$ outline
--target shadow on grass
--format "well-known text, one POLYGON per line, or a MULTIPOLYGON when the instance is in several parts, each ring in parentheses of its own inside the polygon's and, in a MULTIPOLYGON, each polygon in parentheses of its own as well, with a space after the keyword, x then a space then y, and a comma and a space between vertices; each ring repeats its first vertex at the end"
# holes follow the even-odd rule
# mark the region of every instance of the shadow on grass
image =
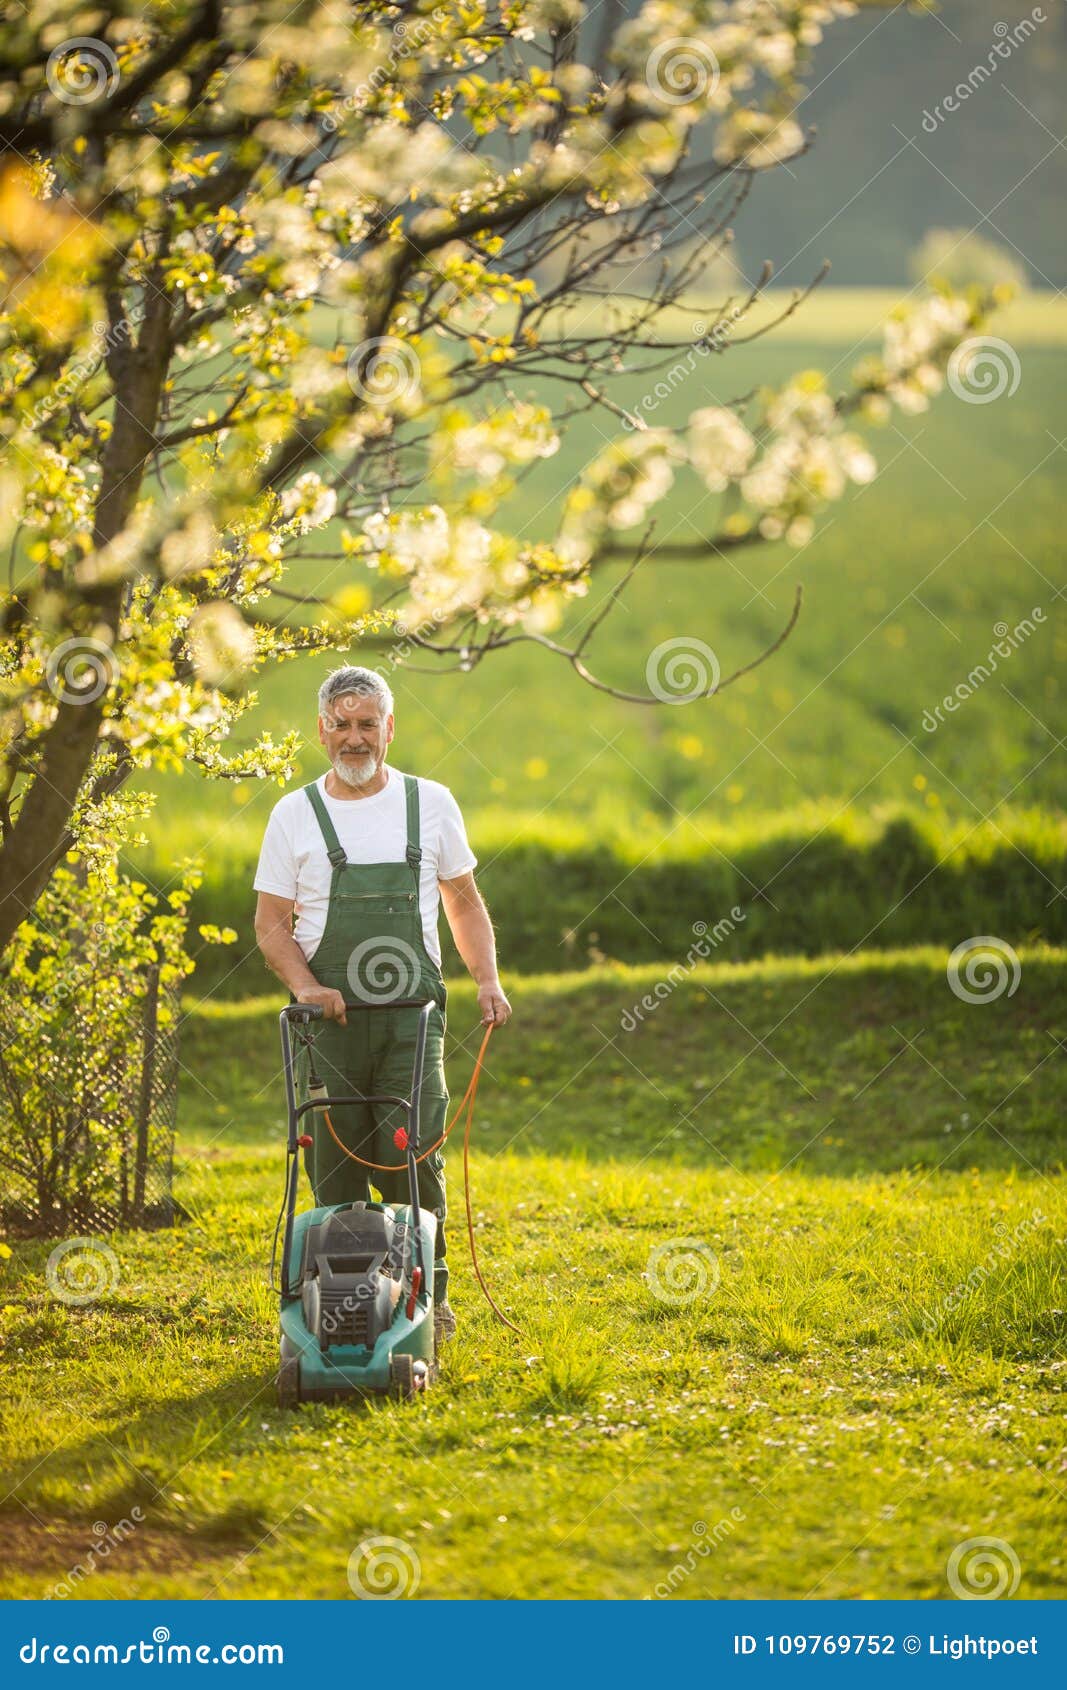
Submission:
MULTIPOLYGON (((50 1521, 78 1521, 79 1512, 72 1496, 68 1503, 59 1498, 65 1481, 81 1490, 88 1480, 94 1489, 93 1520, 117 1521, 140 1515, 168 1534, 242 1547, 254 1542, 271 1524, 270 1514, 240 1501, 203 1521, 186 1525, 176 1513, 168 1492, 180 1487, 179 1474, 189 1462, 208 1452, 251 1409, 276 1415, 274 1372, 258 1372, 153 1403, 115 1425, 87 1425, 84 1437, 67 1441, 48 1455, 48 1477, 57 1500, 48 1503, 50 1521), (144 1455, 147 1448, 159 1454, 144 1455)), ((31 1456, 0 1471, 0 1485, 7 1500, 0 1505, 0 1519, 26 1515, 17 1500, 18 1492, 40 1465, 40 1457, 31 1456)))

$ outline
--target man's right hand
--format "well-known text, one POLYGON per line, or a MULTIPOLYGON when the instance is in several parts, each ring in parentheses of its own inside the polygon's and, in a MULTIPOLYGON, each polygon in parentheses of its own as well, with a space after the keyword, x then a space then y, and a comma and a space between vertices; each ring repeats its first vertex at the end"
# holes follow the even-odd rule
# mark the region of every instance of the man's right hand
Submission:
POLYGON ((301 989, 297 995, 298 1001, 302 1003, 321 1006, 326 1019, 338 1021, 341 1025, 346 1025, 345 1001, 343 994, 339 990, 315 984, 301 989))

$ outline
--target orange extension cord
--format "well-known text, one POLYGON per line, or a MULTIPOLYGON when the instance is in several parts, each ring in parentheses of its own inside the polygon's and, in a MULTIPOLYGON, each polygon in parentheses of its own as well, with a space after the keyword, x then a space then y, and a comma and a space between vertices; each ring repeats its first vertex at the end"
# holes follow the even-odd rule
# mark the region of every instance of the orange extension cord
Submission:
MULTIPOLYGON (((486 1028, 467 1089, 454 1115, 437 1141, 416 1157, 419 1163, 444 1144, 466 1107, 467 1114, 463 1146, 464 1192, 469 1244, 472 1264, 476 1278, 486 1299, 499 1321, 511 1330, 521 1335, 520 1330, 499 1308, 487 1286, 478 1261, 474 1233, 471 1203, 469 1167, 469 1148, 475 1101, 486 1049, 495 1025, 491 1022, 486 1028)), ((321 1111, 328 1130, 338 1148, 348 1157, 366 1167, 378 1171, 404 1171, 407 1167, 407 1161, 396 1164, 379 1164, 359 1156, 345 1145, 336 1133, 328 1109, 321 1111)))

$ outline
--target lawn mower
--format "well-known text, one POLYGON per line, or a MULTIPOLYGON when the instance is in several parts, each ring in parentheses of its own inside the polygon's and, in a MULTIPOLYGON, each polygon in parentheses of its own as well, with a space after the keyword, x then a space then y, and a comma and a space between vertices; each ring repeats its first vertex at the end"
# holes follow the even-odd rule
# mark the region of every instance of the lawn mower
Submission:
POLYGON ((288 1124, 285 1198, 274 1241, 285 1218, 280 1281, 280 1355, 278 1405, 381 1394, 410 1399, 426 1388, 436 1374, 432 1291, 437 1217, 420 1209, 418 1189, 419 1109, 431 1000, 401 999, 384 1004, 346 1003, 346 1012, 419 1008, 411 1097, 346 1095, 330 1096, 316 1073, 311 1023, 324 1018, 321 1006, 292 1003, 279 1015, 288 1124), (398 1105, 407 1113, 406 1143, 410 1203, 395 1207, 378 1202, 358 1201, 296 1213, 301 1150, 312 1142, 300 1129, 302 1119, 313 1111, 358 1102, 398 1105), (294 1060, 294 1040, 309 1052, 308 1100, 297 1102, 294 1060))

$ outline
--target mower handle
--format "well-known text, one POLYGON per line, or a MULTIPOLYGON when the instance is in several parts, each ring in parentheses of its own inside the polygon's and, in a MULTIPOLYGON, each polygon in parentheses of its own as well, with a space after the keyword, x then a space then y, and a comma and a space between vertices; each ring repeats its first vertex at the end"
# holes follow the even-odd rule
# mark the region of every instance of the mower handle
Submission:
POLYGON ((284 1016, 291 1022, 317 1020, 323 1018, 324 1012, 322 1005, 295 1003, 286 1007, 283 1012, 284 1016))
MULTIPOLYGON (((289 1164, 286 1180, 281 1280, 283 1298, 291 1294, 289 1274, 299 1171, 297 1124, 306 1111, 330 1102, 341 1103, 344 1099, 310 1099, 302 1105, 297 1104, 293 1062, 293 1025, 324 1019, 324 1010, 322 1005, 294 1002, 282 1009, 279 1016, 288 1122, 287 1149, 289 1164)), ((345 1010, 415 1008, 421 1011, 416 1034, 411 1098, 361 1098, 357 1101, 398 1104, 405 1108, 408 1117, 406 1156, 409 1184, 409 1197, 415 1240, 415 1257, 425 1279, 429 1265, 422 1260, 417 1162, 419 1143, 419 1107, 429 1013, 436 1003, 436 999, 399 998, 384 1002, 345 1002, 345 1010)), ((305 1035, 302 1042, 310 1043, 310 1035, 305 1035)))
MULTIPOLYGON (((421 1008, 433 1003, 433 999, 399 998, 380 1002, 361 1001, 344 1003, 345 1010, 381 1010, 403 1008, 421 1008)), ((296 1002, 286 1007, 282 1013, 291 1021, 309 1021, 322 1019, 324 1015, 323 1006, 296 1002)))

